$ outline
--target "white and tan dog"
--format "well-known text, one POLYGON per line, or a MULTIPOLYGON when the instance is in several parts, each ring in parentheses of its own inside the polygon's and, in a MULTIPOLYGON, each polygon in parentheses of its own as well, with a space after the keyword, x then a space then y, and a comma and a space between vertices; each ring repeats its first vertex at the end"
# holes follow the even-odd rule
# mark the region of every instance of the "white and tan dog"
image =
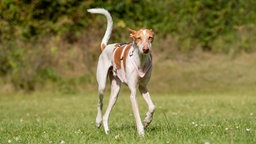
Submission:
POLYGON ((132 43, 126 44, 118 44, 120 43, 106 45, 109 39, 112 32, 112 28, 113 24, 112 18, 108 11, 102 8, 94 8, 92 9, 88 9, 88 12, 93 13, 102 14, 106 16, 107 20, 107 28, 104 36, 101 43, 101 49, 102 53, 99 57, 97 68, 97 77, 99 97, 98 104, 98 111, 96 119, 96 126, 100 127, 102 120, 105 132, 107 134, 109 133, 108 122, 109 115, 117 99, 120 88, 122 83, 127 84, 131 92, 130 99, 132 106, 133 112, 136 120, 137 130, 139 135, 144 136, 144 127, 148 126, 152 120, 153 114, 155 110, 155 107, 150 97, 147 87, 147 85, 150 79, 152 70, 152 58, 151 54, 152 44, 154 37, 154 31, 147 29, 141 29, 137 31, 129 29, 130 33, 130 37, 133 39, 132 43), (142 124, 139 112, 138 104, 136 98, 136 89, 138 85, 139 89, 148 106, 148 111, 144 120, 143 124, 142 124), (111 93, 108 106, 104 115, 102 117, 103 95, 106 85, 107 78, 109 75, 111 82, 111 93))

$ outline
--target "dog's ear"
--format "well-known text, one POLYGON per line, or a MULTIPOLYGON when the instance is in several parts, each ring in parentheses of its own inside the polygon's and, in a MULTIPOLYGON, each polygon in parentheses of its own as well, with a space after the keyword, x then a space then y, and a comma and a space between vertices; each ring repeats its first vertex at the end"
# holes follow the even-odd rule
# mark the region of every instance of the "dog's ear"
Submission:
POLYGON ((151 28, 150 30, 151 33, 154 37, 155 34, 153 30, 151 28))
POLYGON ((127 29, 131 32, 130 35, 131 39, 132 37, 133 39, 137 31, 133 30, 129 28, 127 29))

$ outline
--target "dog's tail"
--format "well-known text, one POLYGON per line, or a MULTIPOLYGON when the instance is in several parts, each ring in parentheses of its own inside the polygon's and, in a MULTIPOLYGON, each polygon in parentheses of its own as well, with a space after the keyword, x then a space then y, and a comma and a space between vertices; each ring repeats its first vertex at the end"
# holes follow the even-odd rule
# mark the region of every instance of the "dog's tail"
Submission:
POLYGON ((86 10, 91 13, 93 13, 102 14, 106 16, 107 20, 107 28, 105 32, 104 36, 101 43, 101 51, 103 51, 103 50, 107 45, 108 41, 110 38, 112 32, 113 22, 112 18, 109 12, 106 10, 102 8, 94 8, 86 10))

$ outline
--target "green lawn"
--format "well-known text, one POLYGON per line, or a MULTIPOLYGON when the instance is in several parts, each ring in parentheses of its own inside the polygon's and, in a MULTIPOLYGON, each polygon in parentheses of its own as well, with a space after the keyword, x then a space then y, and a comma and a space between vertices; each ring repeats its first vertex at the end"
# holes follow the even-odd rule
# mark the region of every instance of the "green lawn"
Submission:
MULTIPOLYGON (((39 92, 31 94, 9 94, 0 96, 0 143, 6 144, 7 143, 55 143, 114 143, 169 143, 173 144, 195 143, 210 144, 215 143, 256 144, 256 98, 254 94, 240 93, 212 93, 174 94, 152 94, 152 98, 157 108, 153 121, 150 126, 146 129, 146 134, 144 138, 138 137, 129 99, 129 93, 125 92, 121 93, 116 105, 111 114, 109 122, 110 131, 110 135, 105 135, 102 126, 99 130, 95 126, 95 121, 97 101, 97 93, 85 93, 65 95, 59 93, 39 92)), ((144 117, 147 107, 141 96, 137 96, 140 104, 141 116, 144 117)), ((108 96, 104 98, 104 108, 106 107, 108 96)))

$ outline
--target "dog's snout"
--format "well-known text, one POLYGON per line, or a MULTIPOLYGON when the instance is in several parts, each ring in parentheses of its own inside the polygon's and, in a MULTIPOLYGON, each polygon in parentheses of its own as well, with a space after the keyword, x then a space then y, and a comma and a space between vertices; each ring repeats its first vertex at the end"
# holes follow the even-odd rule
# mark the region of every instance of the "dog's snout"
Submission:
POLYGON ((143 49, 143 51, 146 55, 149 51, 149 49, 143 49))
POLYGON ((144 46, 142 50, 143 52, 143 53, 147 54, 149 51, 149 47, 148 46, 144 46))

